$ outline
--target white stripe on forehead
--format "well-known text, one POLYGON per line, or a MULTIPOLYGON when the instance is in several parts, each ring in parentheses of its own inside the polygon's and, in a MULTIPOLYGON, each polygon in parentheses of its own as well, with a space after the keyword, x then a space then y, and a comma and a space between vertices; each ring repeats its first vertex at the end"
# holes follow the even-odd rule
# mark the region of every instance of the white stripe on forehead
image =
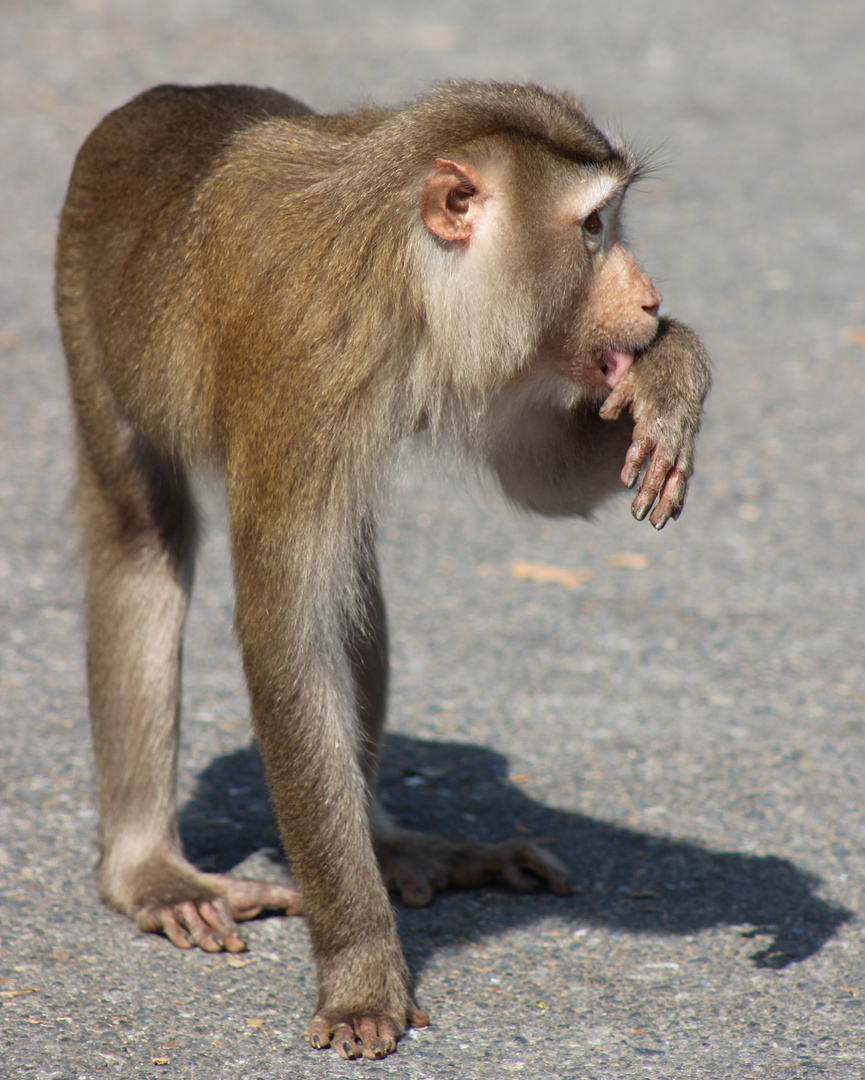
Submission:
POLYGON ((576 218, 582 220, 589 216, 593 211, 605 205, 619 203, 627 185, 627 179, 620 174, 598 169, 583 174, 577 182, 572 185, 562 200, 565 210, 576 218))

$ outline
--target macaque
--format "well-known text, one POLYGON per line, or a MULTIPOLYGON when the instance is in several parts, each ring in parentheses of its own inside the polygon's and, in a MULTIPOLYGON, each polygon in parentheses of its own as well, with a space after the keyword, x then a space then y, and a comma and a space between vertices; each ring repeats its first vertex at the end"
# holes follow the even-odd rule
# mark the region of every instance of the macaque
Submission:
POLYGON ((709 374, 708 355, 691 329, 658 313, 662 296, 618 238, 617 224, 625 191, 641 172, 636 156, 601 132, 572 97, 532 86, 457 82, 440 85, 405 107, 323 117, 279 92, 234 86, 158 87, 104 118, 77 157, 60 222, 55 296, 74 403, 79 469, 77 498, 86 567, 87 675, 101 817, 100 891, 110 905, 182 948, 242 951, 237 923, 270 909, 306 915, 320 988, 307 1039, 346 1058, 385 1056, 406 1027, 429 1022, 414 1001, 388 895, 425 905, 437 890, 501 879, 513 889, 570 892, 564 864, 534 843, 457 841, 400 829, 377 804, 374 788, 383 732, 388 674, 387 633, 375 551, 376 526, 399 445, 418 434, 491 470, 510 501, 543 514, 585 516, 623 483, 638 488, 632 513, 659 528, 682 511, 709 374), (178 832, 175 789, 181 682, 181 638, 192 583, 197 527, 189 470, 218 465, 226 477, 239 639, 255 731, 276 816, 300 889, 199 872, 185 859, 178 832))

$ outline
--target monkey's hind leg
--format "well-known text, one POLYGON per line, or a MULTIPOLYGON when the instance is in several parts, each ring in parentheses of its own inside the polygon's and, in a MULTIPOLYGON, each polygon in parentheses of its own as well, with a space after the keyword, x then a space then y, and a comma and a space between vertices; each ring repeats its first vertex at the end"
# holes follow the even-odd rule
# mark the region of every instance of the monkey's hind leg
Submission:
POLYGON ((241 951, 246 947, 236 930, 236 920, 252 919, 265 908, 300 913, 300 898, 295 890, 266 883, 200 873, 185 859, 180 842, 176 811, 176 769, 180 705, 181 636, 192 582, 195 536, 195 510, 182 467, 161 457, 115 416, 106 424, 104 410, 79 408, 80 474, 78 496, 87 565, 87 661, 91 719, 100 802, 102 852, 98 873, 101 892, 111 905, 133 918, 142 930, 164 933, 175 945, 185 948, 197 945, 208 951, 241 951))

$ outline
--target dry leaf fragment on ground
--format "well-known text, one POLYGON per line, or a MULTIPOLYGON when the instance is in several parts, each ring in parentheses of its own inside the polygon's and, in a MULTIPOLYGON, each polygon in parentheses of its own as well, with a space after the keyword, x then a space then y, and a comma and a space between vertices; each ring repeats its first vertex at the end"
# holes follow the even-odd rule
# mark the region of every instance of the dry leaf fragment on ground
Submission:
POLYGON ((650 564, 650 558, 648 555, 641 553, 619 553, 607 557, 606 561, 609 566, 615 568, 638 569, 644 569, 650 564))
POLYGON ((566 588, 575 589, 594 579, 594 575, 591 571, 581 570, 570 570, 566 568, 529 562, 516 559, 511 565, 512 576, 519 580, 524 580, 544 584, 557 584, 566 588))

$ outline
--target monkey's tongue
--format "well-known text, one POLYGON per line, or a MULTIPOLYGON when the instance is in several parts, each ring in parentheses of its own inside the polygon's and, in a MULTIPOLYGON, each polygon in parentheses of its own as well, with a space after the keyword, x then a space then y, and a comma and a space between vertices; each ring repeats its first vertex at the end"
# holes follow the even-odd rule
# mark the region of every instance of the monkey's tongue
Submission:
POLYGON ((634 352, 623 352, 611 350, 602 355, 599 363, 599 367, 605 383, 613 390, 632 365, 634 361, 634 352))

